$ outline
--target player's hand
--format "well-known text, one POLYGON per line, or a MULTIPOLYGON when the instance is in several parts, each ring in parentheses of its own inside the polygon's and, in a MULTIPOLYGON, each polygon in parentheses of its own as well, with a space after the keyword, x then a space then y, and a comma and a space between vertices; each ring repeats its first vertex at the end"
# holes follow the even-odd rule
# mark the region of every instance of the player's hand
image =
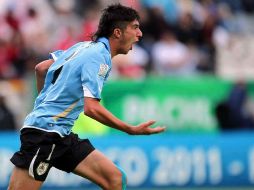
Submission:
POLYGON ((136 126, 134 126, 132 127, 130 133, 128 134, 137 135, 148 135, 153 134, 160 133, 164 131, 165 131, 165 127, 158 126, 153 128, 151 126, 156 122, 154 121, 147 121, 149 122, 142 123, 136 126))

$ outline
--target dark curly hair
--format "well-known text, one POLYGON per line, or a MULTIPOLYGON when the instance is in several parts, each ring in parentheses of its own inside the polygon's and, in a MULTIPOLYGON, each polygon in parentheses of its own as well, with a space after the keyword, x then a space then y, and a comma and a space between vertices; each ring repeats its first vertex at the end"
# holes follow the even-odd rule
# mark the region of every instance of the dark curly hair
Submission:
POLYGON ((111 5, 104 9, 99 23, 98 30, 93 34, 92 39, 94 41, 101 37, 109 37, 112 35, 115 28, 125 29, 128 23, 137 19, 139 22, 140 18, 137 12, 137 11, 132 8, 124 6, 120 4, 113 4, 115 5, 111 5))

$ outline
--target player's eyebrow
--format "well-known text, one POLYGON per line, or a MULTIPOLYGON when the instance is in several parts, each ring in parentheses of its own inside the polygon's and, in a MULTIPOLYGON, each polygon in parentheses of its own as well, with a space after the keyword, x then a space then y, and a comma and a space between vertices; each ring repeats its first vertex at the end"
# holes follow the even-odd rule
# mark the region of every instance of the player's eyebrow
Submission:
POLYGON ((140 26, 140 24, 136 23, 135 22, 132 26, 135 28, 139 28, 140 26))

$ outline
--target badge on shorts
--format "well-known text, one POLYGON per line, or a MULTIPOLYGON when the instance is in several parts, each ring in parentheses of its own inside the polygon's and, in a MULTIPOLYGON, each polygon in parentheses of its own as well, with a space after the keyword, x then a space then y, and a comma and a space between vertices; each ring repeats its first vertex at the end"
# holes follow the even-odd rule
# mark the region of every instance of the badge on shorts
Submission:
POLYGON ((98 75, 104 77, 105 77, 109 69, 109 66, 106 64, 100 64, 99 72, 98 75))
POLYGON ((43 175, 43 173, 44 175, 47 170, 49 166, 49 163, 41 162, 40 163, 37 168, 36 171, 39 176, 43 175))

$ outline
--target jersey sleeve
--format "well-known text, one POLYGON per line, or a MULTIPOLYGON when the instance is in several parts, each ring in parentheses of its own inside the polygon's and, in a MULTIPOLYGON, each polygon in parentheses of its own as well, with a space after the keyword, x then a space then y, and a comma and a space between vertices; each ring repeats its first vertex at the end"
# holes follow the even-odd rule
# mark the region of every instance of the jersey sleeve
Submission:
POLYGON ((64 52, 64 50, 58 50, 54 52, 51 52, 49 55, 49 59, 53 59, 55 62, 64 52))
POLYGON ((106 61, 103 56, 99 55, 95 56, 97 57, 89 58, 90 59, 86 61, 86 64, 83 64, 81 75, 82 86, 83 86, 84 97, 89 97, 99 99, 101 99, 101 92, 105 81, 107 76, 108 76, 109 68, 108 64, 106 64, 106 61))

